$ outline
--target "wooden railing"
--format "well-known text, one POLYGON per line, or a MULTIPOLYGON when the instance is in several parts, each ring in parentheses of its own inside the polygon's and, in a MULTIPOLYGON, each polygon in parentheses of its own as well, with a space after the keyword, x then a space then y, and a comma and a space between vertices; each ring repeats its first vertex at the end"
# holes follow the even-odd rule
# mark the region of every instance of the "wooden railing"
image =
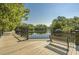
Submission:
POLYGON ((75 46, 76 48, 75 41, 75 36, 73 34, 67 33, 53 33, 52 37, 53 35, 52 40, 55 40, 56 39, 61 41, 61 44, 63 40, 64 41, 67 43, 67 54, 70 55, 76 54, 76 50, 75 46))

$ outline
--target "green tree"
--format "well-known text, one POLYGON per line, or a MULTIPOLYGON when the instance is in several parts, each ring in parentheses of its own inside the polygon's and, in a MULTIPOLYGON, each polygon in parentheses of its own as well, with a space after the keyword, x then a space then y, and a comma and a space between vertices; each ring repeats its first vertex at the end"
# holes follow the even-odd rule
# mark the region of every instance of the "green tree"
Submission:
POLYGON ((62 27, 65 26, 64 20, 65 22, 66 18, 63 16, 59 16, 55 19, 54 19, 51 25, 51 30, 52 32, 56 30, 57 29, 61 29, 62 31, 62 27))
POLYGON ((48 32, 47 31, 47 26, 42 24, 39 24, 35 26, 35 33, 39 33, 40 34, 48 32))
POLYGON ((22 25, 18 25, 15 29, 15 33, 17 34, 25 37, 27 34, 28 36, 28 28, 27 24, 20 24, 22 25))
POLYGON ((28 30, 29 34, 33 34, 34 32, 34 25, 30 24, 26 25, 28 26, 28 30))
POLYGON ((25 19, 29 18, 27 16, 29 13, 29 9, 25 9, 23 4, 19 3, 12 3, 14 4, 7 3, 3 3, 1 4, 0 5, 0 25, 2 29, 2 31, 8 30, 12 30, 16 28, 16 26, 20 24, 20 22, 22 19, 23 18, 27 18, 25 19))
POLYGON ((51 32, 54 32, 56 29, 60 29, 64 32, 70 32, 76 30, 74 29, 79 29, 79 17, 76 17, 76 16, 73 18, 67 18, 63 16, 59 16, 55 19, 54 19, 51 25, 51 32))

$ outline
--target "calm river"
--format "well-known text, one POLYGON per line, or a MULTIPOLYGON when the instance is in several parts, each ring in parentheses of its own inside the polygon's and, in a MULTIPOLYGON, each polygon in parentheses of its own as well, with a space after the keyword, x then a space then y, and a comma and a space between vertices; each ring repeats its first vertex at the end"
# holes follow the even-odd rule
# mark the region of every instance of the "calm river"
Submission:
POLYGON ((29 39, 49 39, 49 37, 50 33, 40 34, 34 33, 31 35, 29 35, 29 39))

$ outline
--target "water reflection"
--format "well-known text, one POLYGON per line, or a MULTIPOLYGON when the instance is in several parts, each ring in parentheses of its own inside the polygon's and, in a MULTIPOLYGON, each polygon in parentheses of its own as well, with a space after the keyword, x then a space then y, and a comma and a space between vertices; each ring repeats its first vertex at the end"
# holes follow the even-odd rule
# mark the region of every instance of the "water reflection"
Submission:
POLYGON ((41 33, 37 34, 39 33, 34 33, 31 35, 29 35, 29 39, 49 39, 49 37, 50 33, 45 33, 39 34, 41 33))

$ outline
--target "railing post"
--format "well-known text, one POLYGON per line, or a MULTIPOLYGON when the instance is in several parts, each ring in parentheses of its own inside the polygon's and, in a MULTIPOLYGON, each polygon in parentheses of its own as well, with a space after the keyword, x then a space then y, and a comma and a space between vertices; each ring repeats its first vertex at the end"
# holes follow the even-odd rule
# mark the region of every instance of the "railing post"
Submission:
POLYGON ((52 35, 49 35, 50 40, 50 44, 52 41, 52 35))
POLYGON ((27 29, 27 41, 29 38, 28 39, 29 32, 27 27, 27 29))
POLYGON ((67 55, 69 51, 69 37, 67 37, 67 55))

